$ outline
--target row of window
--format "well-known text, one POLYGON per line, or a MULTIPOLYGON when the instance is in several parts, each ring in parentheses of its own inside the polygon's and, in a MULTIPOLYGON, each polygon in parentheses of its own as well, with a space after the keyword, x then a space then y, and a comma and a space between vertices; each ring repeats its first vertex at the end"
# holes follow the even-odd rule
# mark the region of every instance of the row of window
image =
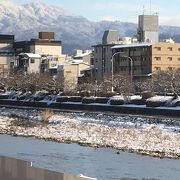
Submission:
MULTIPOLYGON (((161 51, 162 48, 160 47, 154 47, 157 51, 161 51)), ((173 47, 167 47, 167 50, 172 51, 173 51, 173 47)), ((178 48, 178 51, 180 51, 180 48, 178 48)))
MULTIPOLYGON (((175 70, 175 67, 168 67, 167 70, 171 70, 169 71, 175 70)), ((155 67, 153 68, 157 71, 160 71, 161 69, 161 67, 155 67)), ((180 70, 180 68, 177 69, 180 70)))
MULTIPOLYGON (((155 57, 154 59, 157 61, 161 61, 161 57, 155 57)), ((168 60, 171 61, 174 59, 171 57, 167 57, 168 60)), ((180 58, 177 58, 178 61, 180 61, 180 58)))

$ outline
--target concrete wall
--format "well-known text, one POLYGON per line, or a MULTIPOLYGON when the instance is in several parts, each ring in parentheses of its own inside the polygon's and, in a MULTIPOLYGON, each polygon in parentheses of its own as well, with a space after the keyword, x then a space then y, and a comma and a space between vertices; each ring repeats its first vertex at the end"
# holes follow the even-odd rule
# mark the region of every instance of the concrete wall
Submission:
POLYGON ((4 157, 0 157, 0 179, 3 180, 88 180, 88 178, 83 178, 71 175, 68 174, 55 172, 38 168, 32 167, 30 162, 22 161, 24 160, 19 160, 11 158, 4 157))
POLYGON ((39 58, 30 58, 29 61, 28 73, 40 73, 40 67, 41 59, 39 58))
POLYGON ((38 54, 42 55, 43 54, 55 56, 61 56, 62 54, 62 46, 58 45, 60 46, 45 45, 31 45, 30 47, 30 51, 35 53, 38 54))

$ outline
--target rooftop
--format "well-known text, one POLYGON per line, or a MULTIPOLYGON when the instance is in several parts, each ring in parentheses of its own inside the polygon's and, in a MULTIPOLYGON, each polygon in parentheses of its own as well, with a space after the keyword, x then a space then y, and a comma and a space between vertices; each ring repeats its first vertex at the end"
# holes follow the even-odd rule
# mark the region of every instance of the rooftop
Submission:
POLYGON ((153 44, 151 43, 134 43, 132 44, 128 44, 116 45, 111 48, 114 49, 123 48, 134 47, 139 47, 150 46, 153 44))

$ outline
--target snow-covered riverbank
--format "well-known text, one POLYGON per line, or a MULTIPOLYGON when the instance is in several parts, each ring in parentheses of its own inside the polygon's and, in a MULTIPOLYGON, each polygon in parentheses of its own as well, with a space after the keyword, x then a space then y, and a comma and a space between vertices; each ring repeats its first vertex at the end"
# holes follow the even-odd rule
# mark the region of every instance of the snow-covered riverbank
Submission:
POLYGON ((179 125, 178 121, 170 119, 163 119, 142 117, 118 116, 100 114, 68 113, 51 113, 47 123, 42 121, 42 112, 35 110, 24 110, 0 108, 0 134, 8 134, 20 136, 28 136, 60 142, 70 143, 73 142, 83 145, 98 147, 111 147, 118 150, 126 150, 131 152, 135 152, 147 155, 161 157, 180 158, 180 140, 179 125))

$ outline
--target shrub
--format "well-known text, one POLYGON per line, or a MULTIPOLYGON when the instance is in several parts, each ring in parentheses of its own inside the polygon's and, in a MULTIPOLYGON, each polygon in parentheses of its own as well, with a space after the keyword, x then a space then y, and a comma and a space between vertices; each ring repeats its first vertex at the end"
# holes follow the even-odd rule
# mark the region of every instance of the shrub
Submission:
POLYGON ((146 100, 144 99, 132 99, 131 101, 130 99, 130 104, 141 105, 145 105, 146 104, 146 100))
POLYGON ((73 102, 81 102, 82 101, 82 97, 80 96, 73 96, 69 97, 68 101, 73 102))
POLYGON ((85 97, 82 99, 82 103, 85 104, 90 104, 95 102, 95 98, 93 97, 85 97))
POLYGON ((166 105, 165 104, 165 102, 159 101, 148 101, 147 99, 146 104, 146 106, 149 107, 158 107, 166 105))
POLYGON ((107 103, 109 100, 109 98, 105 97, 96 97, 94 100, 95 103, 106 104, 107 104, 107 103))
POLYGON ((56 102, 68 102, 69 101, 69 97, 67 96, 59 96, 56 98, 56 102))
POLYGON ((55 113, 50 109, 45 109, 47 110, 42 111, 40 115, 41 115, 42 121, 44 123, 48 123, 49 122, 49 118, 55 113))
POLYGON ((123 105, 125 103, 123 99, 110 99, 109 103, 111 104, 109 105, 123 105))
POLYGON ((154 93, 150 91, 146 91, 142 92, 142 99, 146 99, 150 98, 154 96, 154 93))

